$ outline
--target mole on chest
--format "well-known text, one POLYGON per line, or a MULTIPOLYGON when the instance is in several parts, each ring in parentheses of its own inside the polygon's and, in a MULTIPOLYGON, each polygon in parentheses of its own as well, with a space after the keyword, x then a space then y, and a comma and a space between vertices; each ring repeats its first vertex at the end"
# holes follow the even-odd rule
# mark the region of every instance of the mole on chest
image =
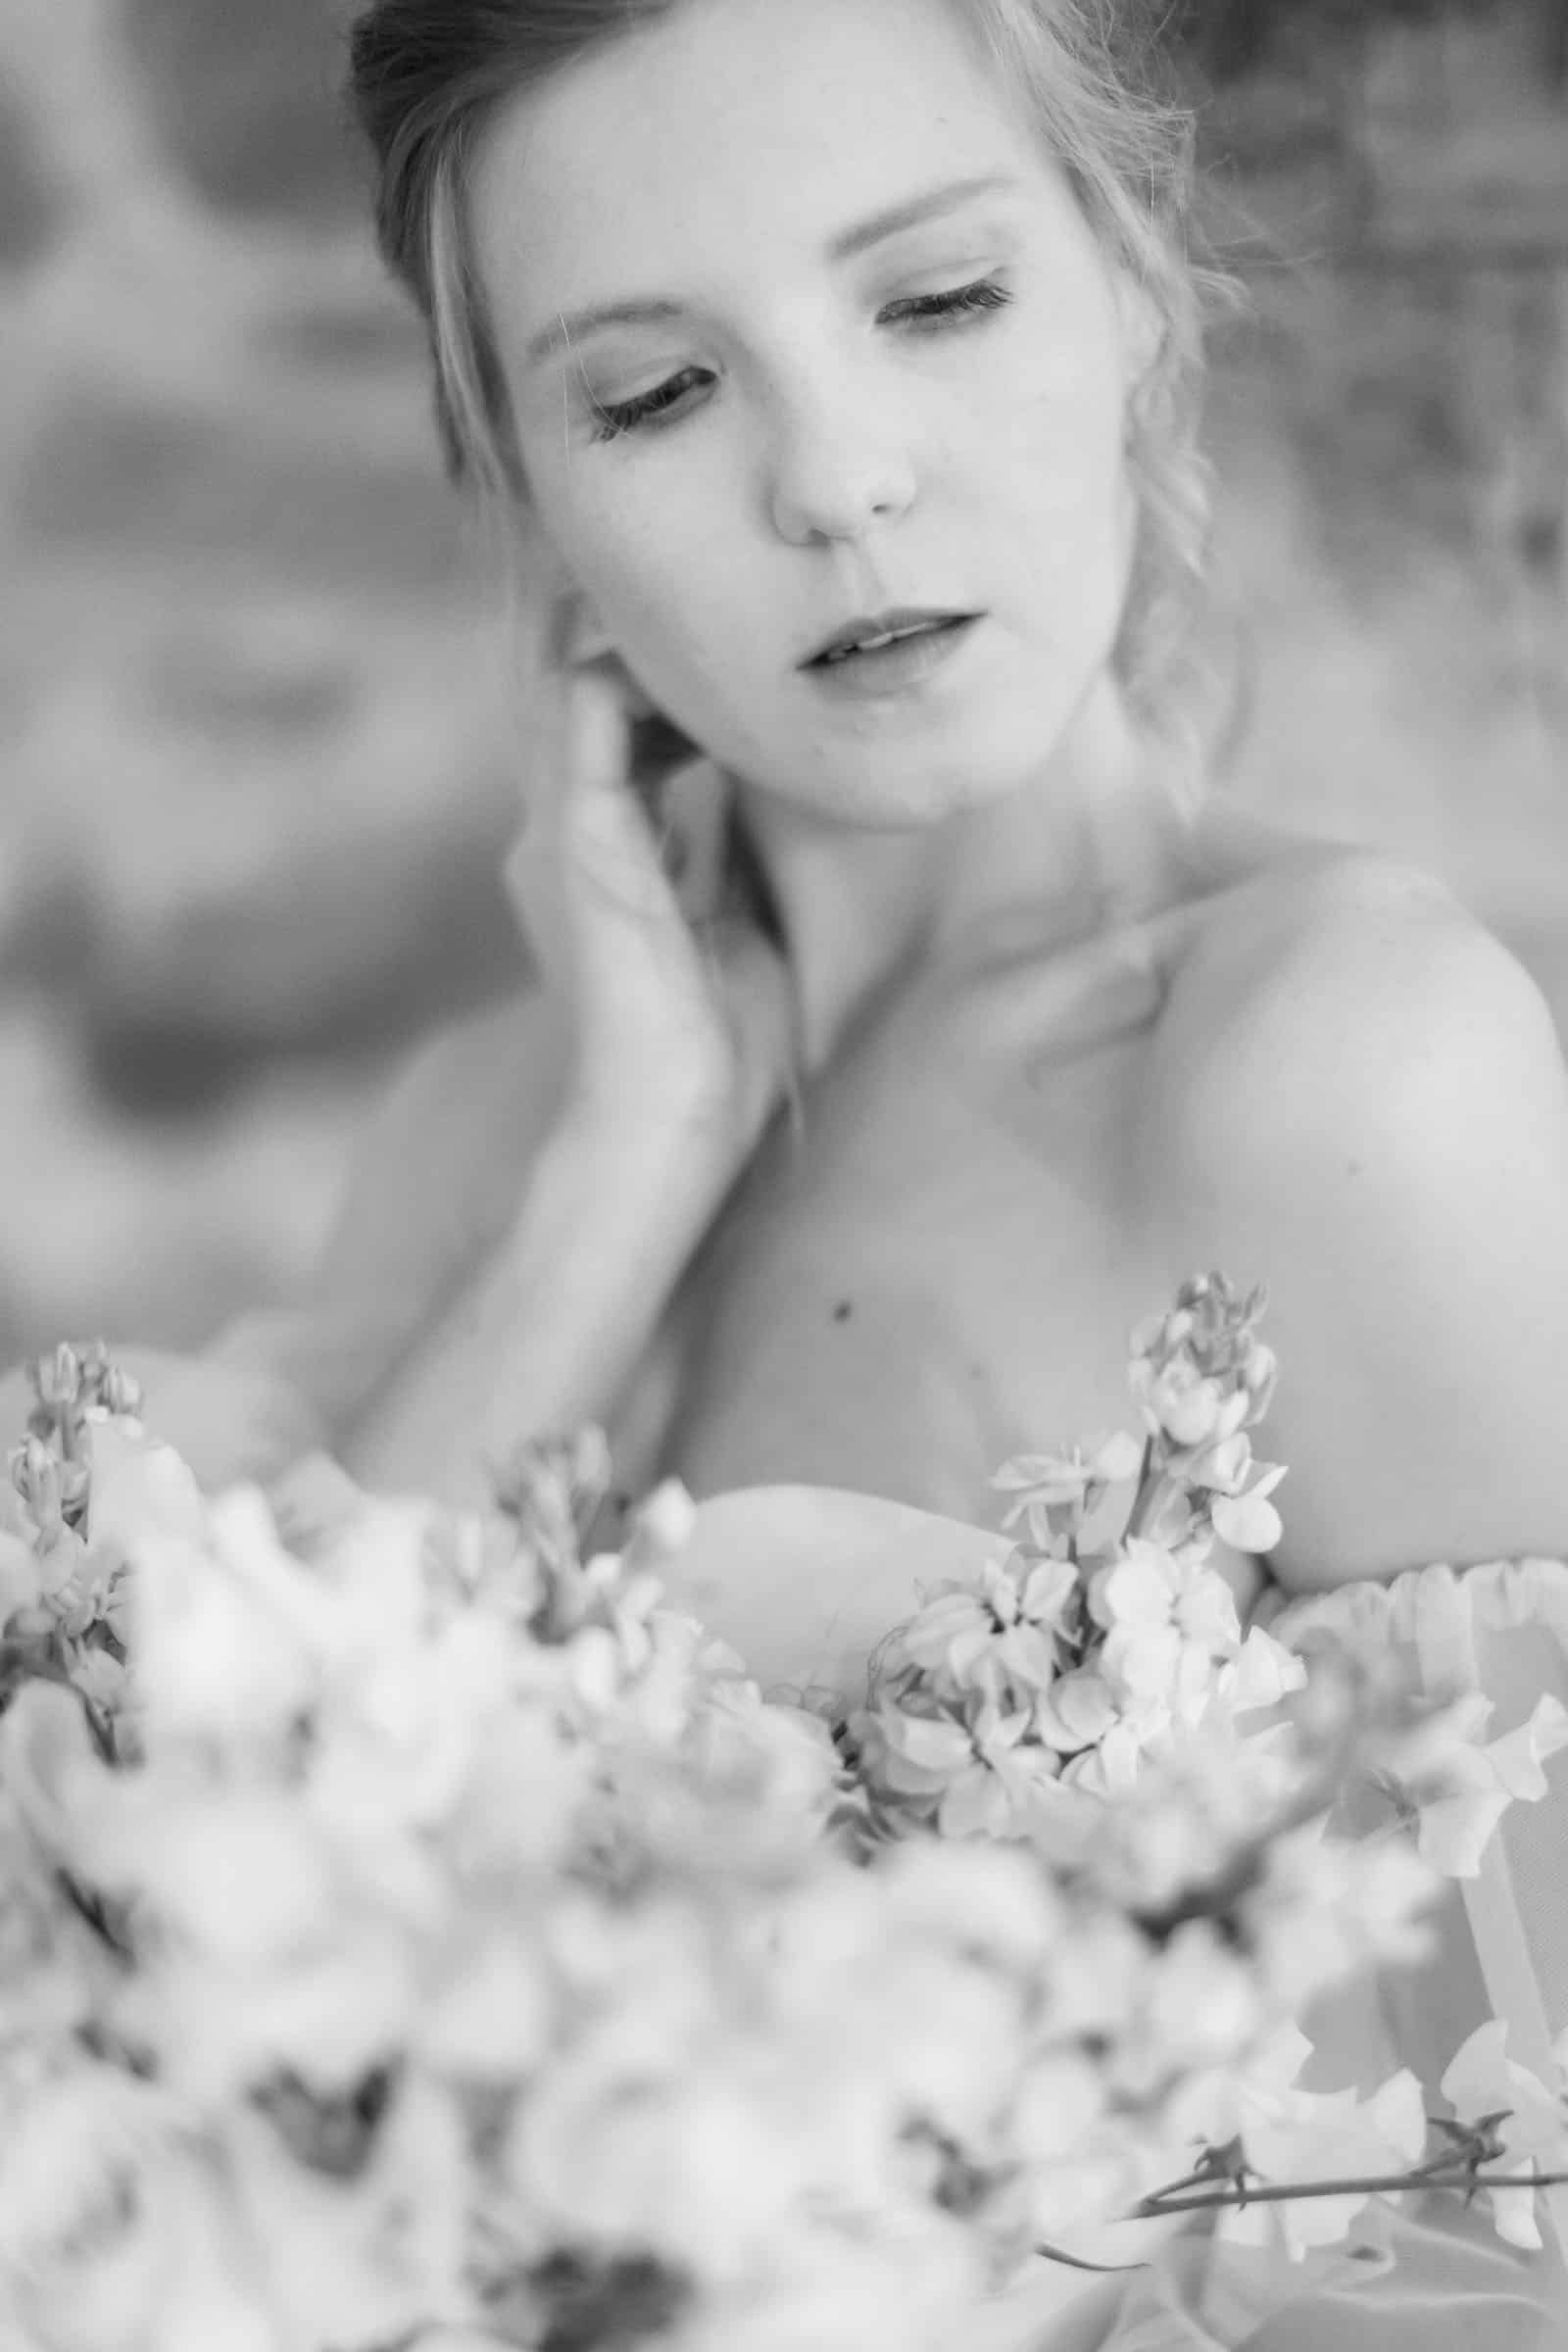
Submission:
POLYGON ((693 1273, 679 1404, 669 1435, 680 1473, 697 1494, 775 1480, 852 1486, 971 1517, 988 1515, 989 1478, 1010 1451, 1054 1446, 1126 1414, 1125 1335, 1152 1297, 1115 1172, 1047 1162, 1007 1133, 969 1127, 931 1138, 929 1149, 881 1152, 863 1131, 849 1165, 774 1169, 739 1197, 693 1273))

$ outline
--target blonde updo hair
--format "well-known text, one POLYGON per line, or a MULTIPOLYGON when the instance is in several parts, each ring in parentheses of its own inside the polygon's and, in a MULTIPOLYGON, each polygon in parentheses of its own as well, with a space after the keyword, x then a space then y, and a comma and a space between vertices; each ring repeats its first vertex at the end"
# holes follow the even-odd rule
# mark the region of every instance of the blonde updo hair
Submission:
MULTIPOLYGON (((1204 329, 1210 313, 1233 302, 1234 280, 1193 255, 1194 118, 1162 89, 1153 46, 1116 0, 952 0, 1010 88, 1023 94, 1107 257, 1147 292, 1161 328, 1155 355, 1130 403, 1127 456, 1139 515, 1130 584, 1112 665, 1137 716, 1175 734, 1198 668, 1191 652, 1209 545, 1210 474, 1199 441, 1204 329)), ((684 0, 374 0, 352 25, 350 102, 374 158, 376 237, 387 266, 414 297, 427 329, 433 365, 436 419, 449 475, 514 526, 527 498, 507 391, 469 235, 466 195, 470 166, 490 121, 505 103, 613 41, 673 16, 684 0)))

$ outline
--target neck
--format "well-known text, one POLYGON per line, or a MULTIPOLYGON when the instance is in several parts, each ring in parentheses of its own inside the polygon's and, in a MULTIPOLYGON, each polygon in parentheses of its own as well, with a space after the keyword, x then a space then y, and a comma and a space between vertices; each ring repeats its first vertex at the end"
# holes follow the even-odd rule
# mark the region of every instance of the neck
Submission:
POLYGON ((780 916, 800 1003, 802 1058, 808 1074, 826 1066, 846 1035, 893 983, 913 980, 956 984, 1000 955, 1067 947, 1157 902, 1169 882, 1184 822, 1159 777, 1171 755, 1141 734, 1108 679, 1095 688, 1035 780, 998 803, 906 832, 870 831, 824 823, 740 782, 739 804, 780 916))

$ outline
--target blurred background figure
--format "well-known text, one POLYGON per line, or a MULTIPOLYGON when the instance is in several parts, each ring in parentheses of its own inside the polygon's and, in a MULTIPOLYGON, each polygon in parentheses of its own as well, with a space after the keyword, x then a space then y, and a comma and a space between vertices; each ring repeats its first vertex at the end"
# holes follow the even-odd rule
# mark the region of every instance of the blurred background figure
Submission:
MULTIPOLYGON (((279 1295, 315 1252, 368 1104, 420 1029, 511 983, 523 965, 497 870, 518 811, 487 570, 441 477, 420 330, 379 273, 337 95, 347 0, 5 0, 0 52, 0 1366, 67 1335, 196 1346, 238 1308, 279 1295)), ((1437 869, 1532 964, 1568 1017, 1568 0, 1174 0, 1166 11, 1201 112, 1208 234, 1247 282, 1251 309, 1218 332, 1209 416, 1220 510, 1202 710, 1219 792, 1311 831, 1384 847, 1437 869)))

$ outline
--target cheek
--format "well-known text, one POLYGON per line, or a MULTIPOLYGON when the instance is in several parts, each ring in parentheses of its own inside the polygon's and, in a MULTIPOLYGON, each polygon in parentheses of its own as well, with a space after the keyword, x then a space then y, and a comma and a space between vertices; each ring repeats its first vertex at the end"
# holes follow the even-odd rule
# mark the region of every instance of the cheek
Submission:
POLYGON ((629 653, 657 661, 663 670, 681 648, 702 641, 702 615, 710 605, 721 608, 710 581, 714 560, 712 533, 697 529, 690 500, 659 497, 657 488, 636 481, 630 466, 618 481, 609 466, 589 491, 568 489, 555 503, 554 535, 573 577, 591 601, 610 635, 629 653))
POLYGON ((637 684, 677 727, 708 748, 751 755, 756 750, 746 733, 746 717, 757 702, 756 675, 760 650, 755 616, 757 590, 720 528, 701 521, 701 506, 690 496, 676 493, 674 468, 670 468, 670 495, 646 487, 593 513, 579 507, 568 551, 573 567, 637 684))
POLYGON ((1003 441, 1008 460, 1016 466, 1020 502, 1032 510, 1059 509, 1063 515, 1103 514, 1114 499, 1124 467, 1124 397, 1119 373, 1110 355, 1091 346, 1077 349, 1057 347, 1039 355, 1036 367, 1025 370, 1026 387, 1017 399, 1003 441))

